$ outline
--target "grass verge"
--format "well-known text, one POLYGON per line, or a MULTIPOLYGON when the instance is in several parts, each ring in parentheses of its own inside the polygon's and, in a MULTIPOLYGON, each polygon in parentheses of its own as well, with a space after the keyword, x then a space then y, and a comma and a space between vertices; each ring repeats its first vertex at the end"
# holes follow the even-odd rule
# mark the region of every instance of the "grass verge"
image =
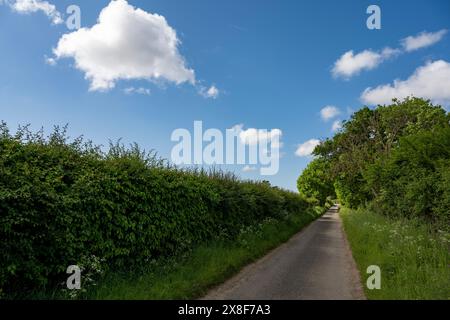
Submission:
POLYGON ((287 241, 293 235, 323 213, 323 209, 316 209, 306 213, 292 214, 281 220, 268 219, 259 224, 243 229, 236 240, 217 240, 197 247, 181 257, 169 258, 152 261, 147 269, 137 275, 133 275, 129 273, 117 273, 104 277, 97 286, 88 290, 86 296, 81 298, 94 299, 189 299, 201 297, 213 286, 221 283, 237 272, 245 265, 261 257, 270 250, 287 241))
POLYGON ((404 219, 395 219, 382 216, 364 209, 352 210, 342 207, 341 215, 346 233, 352 249, 353 254, 359 269, 366 295, 368 299, 450 299, 450 270, 449 266, 450 256, 449 251, 450 235, 441 231, 435 232, 428 226, 418 222, 404 219), (369 275, 365 273, 369 265, 378 265, 381 270, 381 289, 369 290, 365 284, 369 275))

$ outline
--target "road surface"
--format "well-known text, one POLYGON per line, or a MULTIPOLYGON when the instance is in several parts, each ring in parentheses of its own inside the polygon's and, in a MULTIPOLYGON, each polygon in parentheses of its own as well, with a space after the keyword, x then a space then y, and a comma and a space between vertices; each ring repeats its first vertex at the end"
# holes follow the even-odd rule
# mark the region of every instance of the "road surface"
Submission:
POLYGON ((286 243, 277 248, 258 261, 244 268, 241 272, 218 287, 211 290, 203 299, 229 299, 233 300, 252 299, 259 299, 263 300, 276 299, 364 299, 364 294, 361 285, 359 275, 342 227, 342 223, 339 217, 337 208, 333 207, 327 213, 294 236, 286 243))

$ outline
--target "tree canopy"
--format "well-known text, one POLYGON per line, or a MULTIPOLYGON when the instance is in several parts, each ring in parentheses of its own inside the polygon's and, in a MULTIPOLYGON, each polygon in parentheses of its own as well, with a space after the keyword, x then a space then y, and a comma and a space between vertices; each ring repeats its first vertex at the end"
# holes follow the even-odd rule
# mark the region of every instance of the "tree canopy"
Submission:
POLYGON ((409 97, 402 101, 395 100, 389 105, 381 105, 372 109, 365 107, 354 113, 348 121, 344 122, 342 129, 332 137, 321 142, 314 150, 314 159, 298 179, 298 188, 300 193, 309 197, 314 197, 320 201, 335 193, 341 203, 351 208, 375 203, 385 214, 399 214, 409 216, 416 216, 434 221, 444 222, 448 225, 450 202, 449 182, 450 170, 450 116, 441 105, 433 105, 430 101, 419 98, 409 97))

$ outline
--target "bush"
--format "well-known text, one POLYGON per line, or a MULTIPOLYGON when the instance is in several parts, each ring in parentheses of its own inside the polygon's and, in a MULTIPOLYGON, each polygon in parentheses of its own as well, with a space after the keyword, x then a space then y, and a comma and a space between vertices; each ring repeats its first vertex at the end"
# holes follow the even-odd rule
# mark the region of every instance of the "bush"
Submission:
POLYGON ((450 127, 445 128, 437 128, 432 131, 423 131, 401 138, 398 146, 387 159, 381 159, 371 168, 373 179, 369 179, 369 184, 380 184, 380 195, 376 200, 376 205, 386 214, 394 215, 425 220, 434 224, 439 228, 448 229, 450 221, 450 195, 449 191, 450 173, 450 127))
POLYGON ((3 122, 0 127, 0 230, 2 258, 0 262, 0 291, 8 295, 19 292, 24 295, 31 291, 50 289, 67 279, 66 268, 70 265, 95 265, 99 269, 132 269, 145 266, 150 260, 160 256, 170 256, 192 248, 196 244, 209 240, 219 235, 231 238, 236 237, 243 226, 254 224, 268 218, 278 218, 284 215, 304 210, 311 205, 298 195, 291 192, 272 187, 266 182, 240 181, 231 175, 218 172, 190 171, 177 169, 166 165, 152 154, 145 154, 137 146, 127 149, 118 144, 112 145, 108 153, 104 153, 90 143, 77 139, 71 143, 67 142, 65 131, 58 128, 47 140, 42 132, 31 134, 26 127, 19 129, 16 135, 12 136, 3 122))

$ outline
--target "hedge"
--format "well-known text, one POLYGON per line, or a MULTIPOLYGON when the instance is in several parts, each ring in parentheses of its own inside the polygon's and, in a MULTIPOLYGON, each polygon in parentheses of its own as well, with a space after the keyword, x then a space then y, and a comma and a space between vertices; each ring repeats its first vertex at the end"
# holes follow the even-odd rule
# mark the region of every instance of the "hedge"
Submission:
POLYGON ((6 124, 2 122, 0 128, 0 231, 2 256, 0 262, 0 296, 49 289, 57 286, 67 278, 66 269, 71 264, 87 265, 94 260, 100 261, 102 268, 128 270, 144 266, 153 258, 174 255, 219 235, 230 238, 235 237, 241 228, 269 217, 278 218, 289 213, 307 211, 309 203, 297 194, 271 186, 266 182, 240 181, 231 175, 220 172, 211 172, 182 170, 168 166, 151 154, 145 154, 136 146, 127 149, 118 144, 110 146, 109 152, 105 153, 90 143, 78 139, 69 143, 64 130, 58 128, 46 139, 41 131, 33 135, 27 128, 20 128, 14 136, 9 133, 6 124))

